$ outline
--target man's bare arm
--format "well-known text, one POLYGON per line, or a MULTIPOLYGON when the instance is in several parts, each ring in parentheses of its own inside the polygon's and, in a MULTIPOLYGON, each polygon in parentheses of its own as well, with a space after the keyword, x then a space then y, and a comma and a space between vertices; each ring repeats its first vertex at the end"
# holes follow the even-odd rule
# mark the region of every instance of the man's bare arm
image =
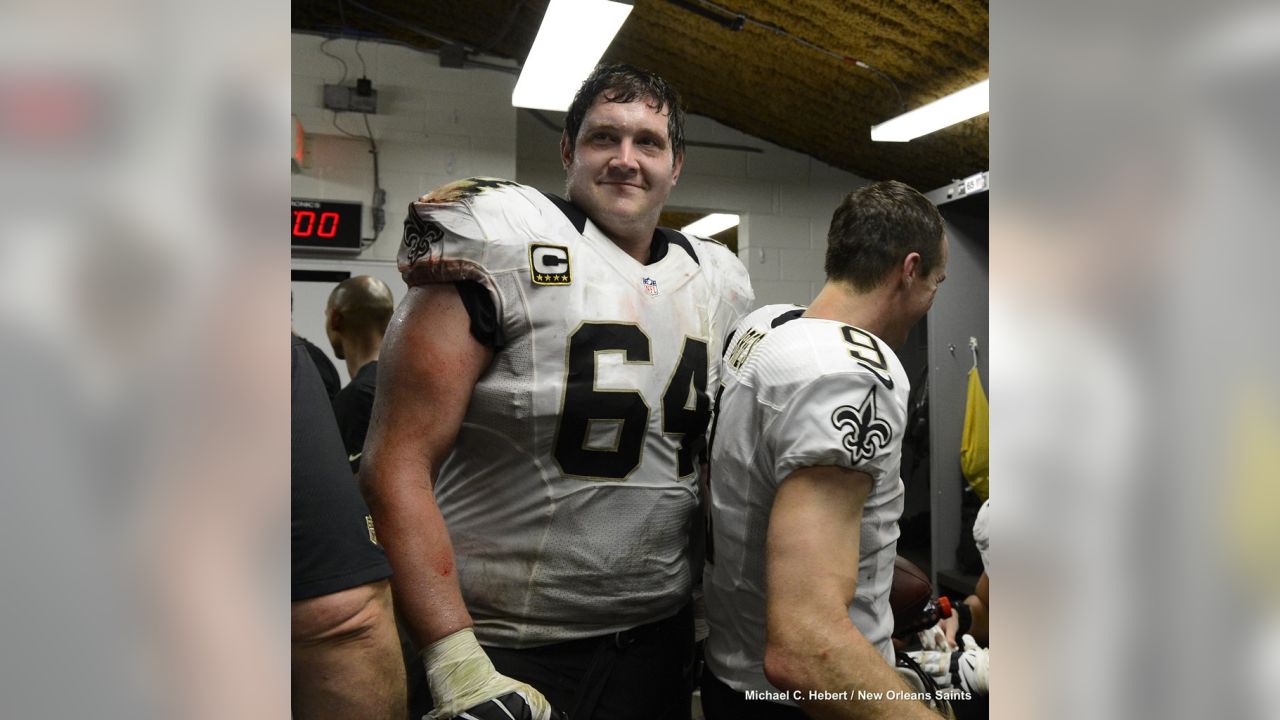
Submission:
MULTIPOLYGON (((764 671, 772 684, 784 690, 911 692, 895 671, 855 627, 847 614, 855 593, 859 560, 859 528, 872 480, 867 474, 836 467, 812 467, 794 471, 780 486, 773 505, 767 537, 767 636, 764 671)), ((802 697, 800 704, 812 718, 918 718, 932 720, 939 718, 919 702, 904 700, 807 701, 802 697)))
POLYGON ((979 578, 974 594, 966 598, 965 602, 970 608, 972 620, 969 634, 973 635, 979 644, 985 647, 989 642, 989 580, 985 571, 979 578))
POLYGON ((383 580, 318 597, 292 603, 292 716, 297 720, 322 720, 360 717, 372 720, 402 720, 407 712, 405 670, 392 607, 391 591, 387 581, 383 580))
MULTIPOLYGON (((989 583, 986 571, 980 576, 973 594, 968 595, 963 601, 970 614, 970 623, 964 633, 972 635, 981 646, 986 647, 989 642, 989 583)), ((948 644, 953 649, 958 647, 960 630, 958 614, 954 613, 937 624, 942 630, 948 644)))
POLYGON ((470 336, 470 318, 453 284, 412 287, 389 325, 380 355, 376 398, 360 473, 362 487, 375 521, 377 533, 392 565, 396 603, 415 641, 421 648, 473 624, 461 597, 454 561, 453 549, 432 489, 439 467, 453 447, 475 384, 493 359, 493 351, 470 336))

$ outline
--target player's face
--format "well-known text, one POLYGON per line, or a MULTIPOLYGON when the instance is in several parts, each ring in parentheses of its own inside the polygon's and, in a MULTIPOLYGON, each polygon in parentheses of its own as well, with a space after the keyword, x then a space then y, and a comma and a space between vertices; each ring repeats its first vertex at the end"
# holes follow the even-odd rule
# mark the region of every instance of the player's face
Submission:
POLYGON ((569 199, 583 209, 594 222, 612 236, 630 236, 638 232, 651 233, 681 170, 683 156, 674 156, 668 133, 668 113, 655 111, 646 100, 623 103, 607 102, 599 97, 586 113, 572 152, 562 139, 562 160, 566 169, 569 199))

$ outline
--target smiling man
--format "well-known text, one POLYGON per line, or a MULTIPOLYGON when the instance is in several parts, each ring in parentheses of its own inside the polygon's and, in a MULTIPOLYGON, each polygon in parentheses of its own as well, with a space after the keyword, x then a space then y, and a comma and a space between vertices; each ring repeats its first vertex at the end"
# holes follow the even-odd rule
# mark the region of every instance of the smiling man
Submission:
POLYGON ((360 476, 394 573, 393 585, 402 616, 420 647, 436 707, 433 717, 548 718, 552 706, 576 718, 676 718, 688 714, 687 675, 692 668, 691 530, 699 499, 698 464, 723 337, 753 299, 745 268, 730 251, 716 243, 657 227, 658 216, 683 168, 683 113, 676 91, 657 75, 628 66, 603 66, 584 82, 568 113, 560 147, 567 177, 567 200, 504 180, 470 179, 439 188, 410 206, 398 264, 410 288, 388 329, 380 357, 377 400, 360 476))
MULTIPOLYGON (((568 198, 596 222, 615 244, 638 261, 645 262, 660 213, 683 168, 683 118, 676 99, 666 105, 672 111, 664 112, 640 97, 641 89, 623 87, 605 91, 608 101, 594 103, 588 113, 586 107, 572 107, 566 121, 567 127, 561 141, 562 160, 567 174, 566 191, 568 198)), ((605 74, 596 83, 606 87, 612 76, 605 74)))

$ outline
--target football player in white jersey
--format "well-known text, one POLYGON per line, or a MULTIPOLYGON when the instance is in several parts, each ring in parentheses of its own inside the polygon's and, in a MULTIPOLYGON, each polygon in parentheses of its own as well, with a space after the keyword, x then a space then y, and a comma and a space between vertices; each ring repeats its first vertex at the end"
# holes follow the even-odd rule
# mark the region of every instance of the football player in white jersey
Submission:
POLYGON ((710 535, 704 585, 710 627, 701 700, 709 720, 768 718, 936 718, 896 676, 891 638, 893 619, 888 599, 904 498, 899 468, 907 412, 908 378, 892 348, 902 345, 911 327, 926 313, 945 274, 948 247, 939 213, 924 196, 898 181, 873 183, 848 195, 834 214, 828 237, 825 286, 808 307, 773 305, 758 309, 739 322, 727 344, 710 442, 710 535), (857 692, 880 693, 878 701, 857 692))
POLYGON ((683 114, 676 92, 657 75, 627 66, 603 66, 584 82, 568 114, 560 148, 567 176, 567 201, 509 181, 473 178, 440 188, 411 205, 398 264, 410 288, 388 329, 380 358, 377 400, 360 476, 392 568, 397 604, 422 653, 436 709, 432 717, 504 717, 494 699, 518 717, 546 718, 552 706, 577 718, 665 718, 687 714, 692 649, 690 529, 699 504, 698 457, 709 416, 723 340, 753 299, 745 267, 726 247, 657 226, 658 216, 683 167, 683 114))

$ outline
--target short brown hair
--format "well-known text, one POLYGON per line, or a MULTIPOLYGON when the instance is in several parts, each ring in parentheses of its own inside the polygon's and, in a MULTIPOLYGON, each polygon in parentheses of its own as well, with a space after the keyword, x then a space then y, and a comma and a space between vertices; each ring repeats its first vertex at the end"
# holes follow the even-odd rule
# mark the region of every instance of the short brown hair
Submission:
POLYGON ((644 100, 656 111, 668 110, 668 134, 674 157, 682 155, 685 149, 684 128, 685 113, 678 92, 665 80, 655 73, 625 64, 598 65, 577 91, 565 119, 565 129, 571 154, 576 145, 576 138, 587 112, 601 92, 606 102, 623 103, 644 100))
POLYGON ((919 192, 899 181, 880 181, 862 187, 848 194, 834 213, 830 227, 824 268, 828 278, 846 282, 862 292, 877 287, 888 272, 912 252, 920 253, 922 274, 930 274, 940 261, 943 232, 943 223, 937 208, 919 192))

